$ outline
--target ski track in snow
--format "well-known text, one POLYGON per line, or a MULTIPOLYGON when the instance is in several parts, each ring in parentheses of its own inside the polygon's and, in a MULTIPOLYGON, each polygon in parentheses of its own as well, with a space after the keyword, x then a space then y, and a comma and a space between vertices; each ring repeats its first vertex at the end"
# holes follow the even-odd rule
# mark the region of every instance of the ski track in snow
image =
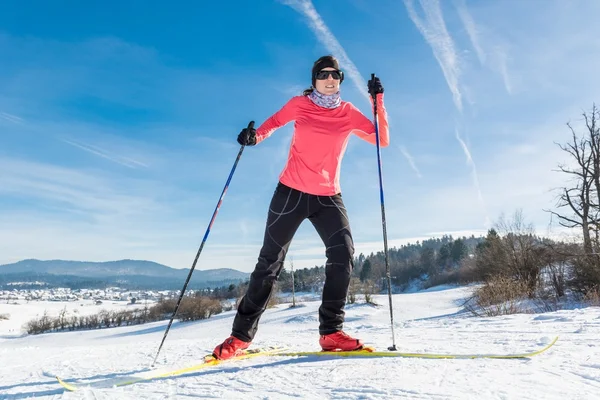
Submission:
MULTIPOLYGON (((372 358, 262 357, 222 364, 174 378, 168 377, 124 387, 84 388, 77 392, 66 392, 56 381, 53 375, 58 375, 70 382, 78 381, 89 382, 143 375, 151 371, 150 366, 163 336, 167 321, 135 326, 89 331, 52 333, 32 336, 6 335, 0 322, 0 399, 191 399, 214 398, 237 399, 489 399, 596 399, 600 390, 600 307, 591 307, 545 313, 476 318, 460 309, 460 303, 470 294, 471 288, 448 288, 393 296, 397 350, 411 352, 462 353, 509 353, 536 350, 558 335, 559 341, 547 352, 527 360, 372 358)), ((230 333, 233 311, 202 321, 173 324, 154 369, 166 371, 196 364, 230 333)), ((304 302, 302 307, 291 309, 285 303, 267 311, 262 318, 253 347, 284 345, 293 350, 318 350, 318 300, 304 302)), ((363 304, 348 305, 345 330, 383 351, 392 343, 387 295, 376 296, 379 308, 363 304)))

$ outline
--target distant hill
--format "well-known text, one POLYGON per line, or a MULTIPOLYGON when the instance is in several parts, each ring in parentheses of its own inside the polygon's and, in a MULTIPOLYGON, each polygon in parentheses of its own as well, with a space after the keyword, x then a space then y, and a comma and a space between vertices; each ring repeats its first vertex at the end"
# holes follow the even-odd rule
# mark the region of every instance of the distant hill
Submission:
MULTIPOLYGON (((105 262, 74 261, 62 260, 44 260, 28 259, 10 264, 0 265, 0 287, 4 287, 11 283, 20 282, 43 282, 52 287, 59 286, 77 288, 87 285, 94 287, 100 287, 110 285, 139 289, 173 289, 182 287, 189 273, 189 269, 175 269, 162 264, 144 260, 121 260, 105 262)), ((234 269, 222 268, 220 269, 201 270, 195 269, 189 285, 190 289, 223 286, 249 279, 249 274, 234 269)))

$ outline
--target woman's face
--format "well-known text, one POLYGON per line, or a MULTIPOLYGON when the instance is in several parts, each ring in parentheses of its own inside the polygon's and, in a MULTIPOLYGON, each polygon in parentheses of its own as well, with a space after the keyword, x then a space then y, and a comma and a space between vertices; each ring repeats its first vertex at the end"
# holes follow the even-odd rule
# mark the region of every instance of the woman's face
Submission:
POLYGON ((333 94, 338 92, 340 84, 339 74, 337 75, 338 79, 334 79, 332 73, 322 73, 325 71, 337 71, 331 67, 326 67, 317 73, 316 86, 316 90, 321 93, 327 95, 333 94), (320 77, 319 74, 327 75, 325 77, 320 77), (323 78, 325 79, 318 79, 323 78))

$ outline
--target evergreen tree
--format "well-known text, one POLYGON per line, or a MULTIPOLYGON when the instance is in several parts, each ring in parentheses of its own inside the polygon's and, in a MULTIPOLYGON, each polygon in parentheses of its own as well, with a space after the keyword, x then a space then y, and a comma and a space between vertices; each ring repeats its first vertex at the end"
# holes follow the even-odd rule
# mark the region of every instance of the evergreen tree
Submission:
POLYGON ((462 239, 456 239, 452 245, 451 252, 451 260, 456 264, 464 257, 467 255, 467 248, 462 239))
POLYGON ((360 281, 364 283, 367 279, 371 278, 371 272, 372 268, 371 263, 368 259, 363 263, 362 269, 360 275, 360 281))
POLYGON ((442 270, 444 270, 448 268, 449 262, 451 258, 451 245, 448 243, 444 243, 446 244, 442 245, 439 251, 438 256, 438 263, 440 266, 442 270))
POLYGON ((421 267, 423 272, 432 275, 436 275, 438 271, 437 270, 435 260, 435 251, 431 248, 422 248, 420 257, 420 261, 421 267))

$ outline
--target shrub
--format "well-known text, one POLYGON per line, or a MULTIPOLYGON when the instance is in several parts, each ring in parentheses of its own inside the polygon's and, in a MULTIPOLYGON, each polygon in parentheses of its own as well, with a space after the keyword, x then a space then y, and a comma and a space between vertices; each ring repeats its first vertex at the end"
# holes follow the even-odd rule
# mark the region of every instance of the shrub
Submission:
POLYGON ((528 293, 528 287, 526 282, 501 275, 496 275, 485 282, 483 286, 475 290, 471 303, 466 305, 466 308, 476 316, 492 316, 512 314, 521 312, 519 304, 522 299, 527 297, 528 293))
MULTIPOLYGON (((176 299, 161 300, 151 308, 146 307, 133 310, 111 311, 102 310, 97 314, 82 316, 72 315, 68 317, 64 308, 56 318, 50 318, 45 310, 43 317, 29 321, 24 327, 29 334, 38 334, 53 330, 58 331, 67 330, 108 328, 126 325, 126 326, 170 318, 175 308, 176 299)), ((183 297, 176 317, 183 321, 190 321, 209 318, 224 311, 220 301, 206 296, 183 297)))
POLYGON ((580 254, 580 255, 572 260, 575 278, 573 284, 576 290, 586 296, 589 291, 593 291, 600 286, 600 262, 596 256, 580 254))
POLYGON ((485 241, 476 250, 476 263, 477 275, 486 280, 500 276, 519 281, 526 285, 528 297, 533 298, 538 284, 541 269, 547 262, 547 250, 540 239, 534 233, 533 225, 525 224, 521 211, 516 211, 512 220, 508 221, 502 216, 497 224, 498 231, 491 229, 488 233, 485 241))
POLYGON ((371 280, 366 280, 362 285, 362 290, 361 290, 364 296, 365 302, 365 303, 376 306, 378 305, 374 300, 373 295, 377 293, 377 288, 375 283, 371 280))
POLYGON ((347 298, 347 303, 349 304, 353 304, 356 302, 357 294, 359 293, 361 285, 359 278, 353 277, 352 277, 350 281, 347 298))
POLYGON ((589 289, 586 293, 583 300, 593 306, 600 306, 600 286, 599 286, 592 289, 589 289))
POLYGON ((47 315, 47 311, 44 311, 44 314, 40 318, 36 319, 30 321, 25 324, 25 330, 30 334, 37 334, 46 332, 52 329, 53 324, 51 318, 47 315))
MULTIPOLYGON (((199 296, 197 297, 183 298, 178 311, 178 318, 183 321, 189 321, 205 319, 209 318, 213 315, 219 314, 224 310, 219 300, 203 296, 199 296)), ((172 314, 172 310, 170 310, 170 314, 172 314)))

